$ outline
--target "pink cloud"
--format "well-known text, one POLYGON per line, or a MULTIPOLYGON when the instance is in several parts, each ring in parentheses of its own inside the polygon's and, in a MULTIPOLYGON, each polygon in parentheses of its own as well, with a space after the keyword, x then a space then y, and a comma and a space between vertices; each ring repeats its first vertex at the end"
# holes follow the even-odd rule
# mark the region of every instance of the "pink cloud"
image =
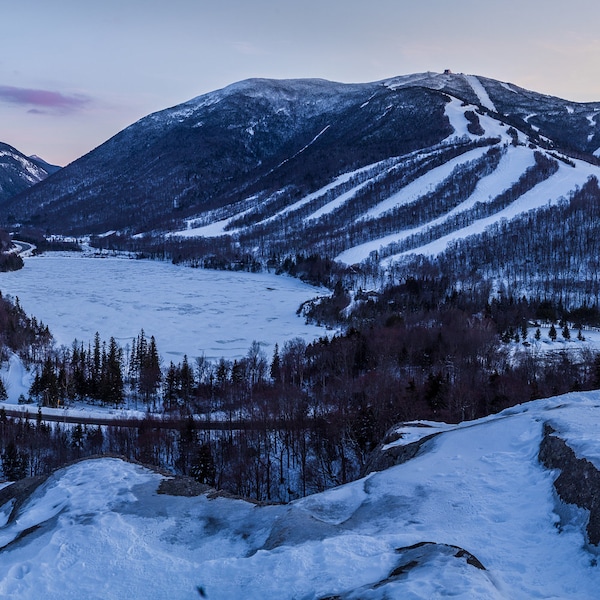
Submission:
POLYGON ((81 95, 69 95, 47 90, 31 89, 0 85, 0 101, 32 107, 29 112, 36 113, 46 113, 50 112, 63 114, 77 111, 82 109, 91 101, 88 97, 81 95))

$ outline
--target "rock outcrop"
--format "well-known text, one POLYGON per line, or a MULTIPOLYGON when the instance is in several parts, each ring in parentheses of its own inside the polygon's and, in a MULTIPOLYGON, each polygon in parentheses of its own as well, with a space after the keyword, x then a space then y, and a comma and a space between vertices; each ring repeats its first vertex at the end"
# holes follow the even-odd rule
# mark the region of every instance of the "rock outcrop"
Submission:
POLYGON ((589 520, 586 529, 589 543, 597 546, 600 542, 600 471, 588 460, 584 458, 578 458, 573 450, 558 436, 552 426, 547 423, 544 426, 543 436, 538 457, 540 462, 547 468, 560 470, 560 474, 554 482, 554 486, 559 496, 563 502, 575 505, 589 511, 589 520))

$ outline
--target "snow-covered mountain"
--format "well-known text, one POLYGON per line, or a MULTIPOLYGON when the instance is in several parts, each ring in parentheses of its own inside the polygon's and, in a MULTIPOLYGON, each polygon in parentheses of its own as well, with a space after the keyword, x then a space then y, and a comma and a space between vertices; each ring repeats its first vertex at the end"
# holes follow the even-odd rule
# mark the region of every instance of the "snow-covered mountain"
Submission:
POLYGON ((37 156, 27 157, 13 147, 0 142, 0 202, 7 200, 45 179, 50 174, 61 168, 48 164, 37 156))
POLYGON ((49 163, 40 157, 34 154, 29 157, 32 161, 43 168, 50 175, 60 170, 63 167, 49 163))
POLYGON ((398 426, 373 458, 375 471, 352 483, 284 505, 261 505, 220 495, 188 480, 174 479, 113 458, 87 460, 59 470, 46 479, 24 480, 0 490, 0 595, 4 598, 34 599, 105 598, 190 598, 202 596, 212 600, 238 598, 267 599, 462 598, 472 600, 550 598, 596 599, 600 583, 597 546, 600 536, 598 507, 600 448, 596 433, 600 420, 600 392, 587 392, 532 402, 480 420, 457 425, 423 422, 398 426), (570 504, 573 490, 581 507, 570 504))
MULTIPOLYGON (((275 249, 285 241, 294 248, 313 247, 327 234, 328 251, 347 261, 364 256, 368 249, 361 244, 386 245, 395 234, 420 228, 452 211, 463 213, 469 204, 500 195, 534 165, 534 152, 558 148, 589 160, 600 150, 600 104, 579 104, 527 91, 509 84, 474 76, 426 73, 372 83, 347 85, 320 80, 246 80, 142 119, 63 170, 51 180, 4 205, 4 213, 66 234, 123 230, 135 233, 156 229, 184 230, 184 236, 231 233, 250 246, 266 239, 275 249), (424 215, 407 220, 399 207, 418 201, 438 206, 424 215), (461 174, 473 184, 483 180, 477 191, 470 185, 461 190, 460 201, 448 204, 447 197, 461 174)), ((588 163, 575 160, 574 175, 550 196, 555 199, 597 171, 588 163)), ((553 179, 563 181, 565 167, 553 179)))

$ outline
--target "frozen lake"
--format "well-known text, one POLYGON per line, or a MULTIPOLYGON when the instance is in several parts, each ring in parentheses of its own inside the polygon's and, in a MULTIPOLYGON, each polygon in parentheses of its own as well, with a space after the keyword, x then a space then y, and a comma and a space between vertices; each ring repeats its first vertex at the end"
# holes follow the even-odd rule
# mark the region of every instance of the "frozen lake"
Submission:
POLYGON ((0 289, 4 295, 17 296, 28 315, 33 315, 48 325, 58 344, 70 346, 73 340, 92 341, 96 330, 105 341, 113 335, 124 348, 143 328, 148 337, 155 335, 159 351, 165 360, 178 362, 186 353, 190 358, 203 355, 210 359, 243 357, 254 340, 259 341, 270 359, 275 344, 297 337, 310 341, 327 333, 323 328, 305 324, 304 319, 296 315, 297 308, 303 301, 328 292, 292 278, 263 273, 257 274, 194 269, 163 262, 134 260, 122 258, 98 258, 62 254, 26 258, 23 270, 10 273, 0 273, 0 289))

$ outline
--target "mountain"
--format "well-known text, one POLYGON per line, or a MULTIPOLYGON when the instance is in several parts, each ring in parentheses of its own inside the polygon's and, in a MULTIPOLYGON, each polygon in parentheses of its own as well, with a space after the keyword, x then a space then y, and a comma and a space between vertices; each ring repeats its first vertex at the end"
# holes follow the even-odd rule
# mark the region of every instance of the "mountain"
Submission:
MULTIPOLYGON (((299 212, 291 209, 308 196, 316 212, 324 197, 337 199, 339 205, 356 193, 357 179, 368 180, 372 195, 380 199, 452 155, 473 161, 473 145, 496 146, 511 138, 507 133, 509 123, 518 130, 519 142, 552 145, 589 156, 600 147, 600 124, 595 121, 600 104, 580 104, 529 92, 515 86, 480 77, 432 73, 394 78, 383 82, 348 85, 319 80, 247 80, 141 119, 40 186, 3 205, 4 210, 20 221, 43 226, 60 233, 99 233, 115 229, 138 233, 155 228, 172 229, 186 217, 203 223, 243 216, 244 231, 268 218, 289 221, 299 212)), ((355 220, 365 216, 358 213, 348 218, 355 220)))
POLYGON ((144 118, 41 184, 0 204, 6 227, 15 221, 59 233, 73 234, 119 232, 127 235, 169 232, 171 242, 196 248, 195 252, 207 254, 247 253, 263 260, 302 253, 329 257, 346 264, 365 263, 384 269, 410 255, 433 256, 496 225, 551 206, 559 206, 600 175, 600 103, 576 103, 525 90, 514 85, 472 75, 423 73, 398 77, 379 82, 349 85, 319 80, 246 80, 144 118), (200 250, 191 239, 208 240, 200 250))
MULTIPOLYGON (((99 232, 111 229, 130 229, 136 232, 167 223, 171 220, 222 207, 257 194, 272 193, 292 185, 304 191, 323 185, 342 170, 357 167, 437 143, 452 131, 444 117, 444 95, 429 90, 409 89, 399 94, 379 84, 345 85, 316 80, 298 81, 251 80, 236 84, 142 119, 87 155, 70 165, 36 192, 19 197, 17 218, 72 232, 99 232), (397 108, 383 116, 389 103, 397 108)), ((13 201, 6 209, 12 212, 18 203, 13 201)))
POLYGON ((11 146, 0 142, 0 203, 13 197, 41 181, 61 168, 49 164, 35 156, 31 157, 27 157, 11 146))
POLYGON ((36 155, 31 155, 29 158, 35 163, 47 171, 49 175, 59 171, 62 167, 55 165, 51 164, 44 160, 40 157, 36 155))
POLYGON ((435 598, 453 597, 472 600, 548 598, 596 599, 600 582, 597 560, 600 518, 596 501, 599 490, 600 447, 596 433, 600 418, 599 392, 585 392, 531 402, 487 418, 456 425, 428 422, 404 423, 394 429, 373 457, 375 470, 357 481, 286 504, 258 504, 220 494, 188 479, 174 478, 113 458, 86 460, 58 470, 48 477, 20 481, 0 490, 0 596, 19 599, 130 598, 288 599, 435 598), (573 505, 572 491, 580 496, 573 505))

